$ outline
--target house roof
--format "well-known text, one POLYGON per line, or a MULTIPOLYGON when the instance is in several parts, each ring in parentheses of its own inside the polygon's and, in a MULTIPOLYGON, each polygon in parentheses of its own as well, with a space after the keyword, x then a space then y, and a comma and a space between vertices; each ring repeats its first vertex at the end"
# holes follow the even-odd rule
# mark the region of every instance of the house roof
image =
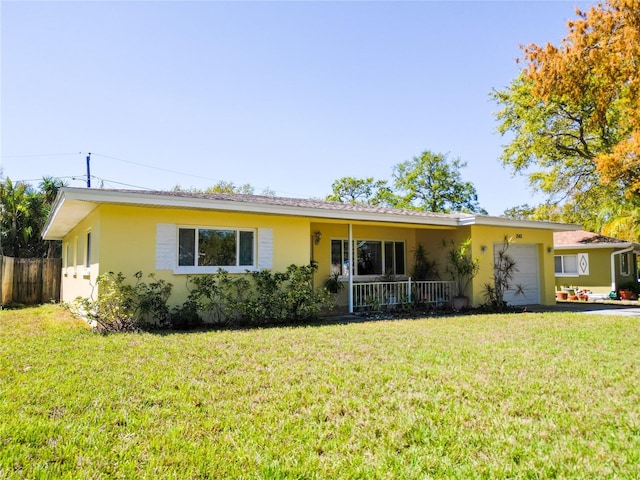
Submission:
POLYGON ((640 245, 634 243, 619 239, 595 233, 582 230, 576 230, 572 231, 558 231, 554 232, 554 249, 561 249, 584 248, 611 248, 618 249, 627 248, 633 246, 640 248, 640 245))
POLYGON ((143 206, 157 208, 185 208, 189 209, 303 216, 320 219, 392 223, 431 226, 455 227, 470 225, 508 226, 522 228, 539 228, 557 231, 578 229, 578 226, 560 223, 509 219, 505 218, 461 213, 445 214, 385 207, 333 202, 321 200, 239 194, 211 194, 180 192, 75 188, 66 187, 61 189, 53 205, 43 235, 44 239, 61 239, 76 225, 93 210, 102 204, 113 204, 143 206))

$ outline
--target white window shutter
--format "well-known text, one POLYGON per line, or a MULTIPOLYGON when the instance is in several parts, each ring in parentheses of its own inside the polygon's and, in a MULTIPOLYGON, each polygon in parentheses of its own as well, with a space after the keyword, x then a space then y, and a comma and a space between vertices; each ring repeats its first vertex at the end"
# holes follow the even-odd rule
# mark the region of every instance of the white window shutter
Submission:
POLYGON ((257 265, 259 269, 273 269, 273 229, 267 228, 258 228, 258 260, 257 265))
POLYGON ((578 253, 577 258, 578 274, 581 276, 585 276, 589 275, 589 257, 588 253, 578 253))
POLYGON ((176 264, 177 249, 176 238, 176 224, 168 224, 158 223, 156 229, 156 270, 172 270, 176 264))

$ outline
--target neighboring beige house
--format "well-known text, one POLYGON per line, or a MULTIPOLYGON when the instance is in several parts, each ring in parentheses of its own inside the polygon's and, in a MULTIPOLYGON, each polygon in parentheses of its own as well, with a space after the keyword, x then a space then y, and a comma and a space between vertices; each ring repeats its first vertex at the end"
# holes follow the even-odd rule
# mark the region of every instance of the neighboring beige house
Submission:
POLYGON ((615 291, 626 284, 638 281, 638 256, 640 252, 640 245, 622 240, 582 230, 575 231, 554 231, 554 254, 556 285, 556 289, 560 290, 564 286, 568 285, 590 290, 595 294, 608 295, 611 291, 615 291))

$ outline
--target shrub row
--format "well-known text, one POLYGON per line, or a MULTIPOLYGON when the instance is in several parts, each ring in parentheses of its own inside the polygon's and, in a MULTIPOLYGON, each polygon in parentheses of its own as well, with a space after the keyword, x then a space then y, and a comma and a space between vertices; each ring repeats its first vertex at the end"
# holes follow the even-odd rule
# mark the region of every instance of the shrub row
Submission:
POLYGON ((127 282, 124 274, 111 272, 99 276, 96 283, 98 293, 95 298, 77 298, 71 306, 72 310, 88 319, 100 332, 129 331, 157 328, 189 329, 207 325, 257 325, 300 322, 315 318, 324 308, 332 308, 329 299, 330 293, 324 288, 314 289, 312 282, 313 273, 318 269, 316 263, 305 266, 290 265, 285 272, 258 271, 239 276, 233 276, 221 269, 216 274, 187 277, 188 299, 181 305, 171 308, 168 304, 173 285, 150 274, 148 282, 144 282, 142 272, 136 272, 134 284, 127 282))

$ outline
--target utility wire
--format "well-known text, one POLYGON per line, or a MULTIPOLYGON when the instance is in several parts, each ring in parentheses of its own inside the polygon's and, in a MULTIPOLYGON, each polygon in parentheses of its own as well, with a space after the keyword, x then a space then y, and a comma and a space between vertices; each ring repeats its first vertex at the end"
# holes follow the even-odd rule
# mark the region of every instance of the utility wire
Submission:
MULTIPOLYGON (((221 180, 208 177, 201 176, 164 168, 124 159, 94 152, 91 152, 91 155, 139 166, 182 176, 215 182, 219 182, 221 180)), ((1 156, 0 158, 16 158, 39 157, 67 156, 72 155, 87 155, 83 152, 73 152, 71 153, 58 153, 36 154, 27 154, 5 155, 1 156)), ((157 189, 146 187, 133 185, 110 180, 104 179, 91 175, 91 177, 101 181, 130 187, 143 189, 152 191, 157 189)), ((86 174, 73 176, 57 177, 55 178, 68 178, 72 180, 77 180, 86 179, 86 174)), ((291 195, 299 195, 301 194, 290 192, 280 192, 280 194, 291 195)), ((40 181, 43 179, 39 179, 19 180, 25 182, 40 181)), ((265 191, 271 189, 265 188, 265 191)))
POLYGON ((101 182, 105 182, 118 185, 130 187, 140 189, 151 191, 155 191, 157 189, 135 185, 119 182, 94 176, 91 177, 94 178, 101 181, 101 182))
POLYGON ((15 158, 36 157, 41 157, 62 156, 75 155, 79 153, 77 152, 74 152, 70 153, 60 153, 38 154, 28 154, 6 155, 2 155, 1 158, 15 158))
POLYGON ((154 166, 138 162, 123 159, 102 154, 93 152, 91 154, 101 157, 115 160, 127 163, 157 170, 180 175, 185 176, 206 180, 210 181, 217 182, 218 180, 206 177, 186 173, 154 166))

